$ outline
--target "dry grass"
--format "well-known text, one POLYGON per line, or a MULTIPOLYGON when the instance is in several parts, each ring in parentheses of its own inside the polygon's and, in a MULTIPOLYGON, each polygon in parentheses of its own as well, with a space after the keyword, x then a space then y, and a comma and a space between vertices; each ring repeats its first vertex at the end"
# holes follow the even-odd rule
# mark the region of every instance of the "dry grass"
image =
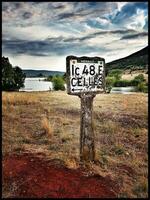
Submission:
MULTIPOLYGON (((109 176, 118 183, 118 188, 121 187, 118 197, 128 197, 132 198, 143 197, 147 197, 148 173, 148 95, 146 94, 139 93, 137 94, 103 94, 97 95, 94 99, 94 111, 93 115, 94 121, 94 129, 96 140, 96 162, 91 164, 90 169, 103 176, 109 176)), ((69 168, 77 168, 79 164, 80 124, 80 99, 75 96, 67 95, 66 92, 36 92, 32 93, 14 92, 4 92, 2 95, 2 132, 3 130, 2 141, 3 155, 8 154, 25 152, 38 153, 44 153, 46 159, 59 159, 64 161, 69 168)))
POLYGON ((23 92, 22 93, 12 92, 8 93, 10 92, 3 92, 2 95, 2 99, 4 106, 5 104, 9 105, 7 104, 12 105, 19 105, 17 104, 21 105, 24 104, 26 105, 34 103, 37 103, 37 99, 35 95, 36 94, 28 93, 27 94, 23 92))
POLYGON ((45 117, 44 117, 41 122, 42 129, 45 131, 43 132, 49 136, 52 136, 54 131, 53 128, 52 124, 51 126, 49 120, 45 117))
POLYGON ((73 169, 77 169, 79 167, 79 163, 77 162, 75 158, 67 158, 65 161, 66 166, 69 168, 73 169))

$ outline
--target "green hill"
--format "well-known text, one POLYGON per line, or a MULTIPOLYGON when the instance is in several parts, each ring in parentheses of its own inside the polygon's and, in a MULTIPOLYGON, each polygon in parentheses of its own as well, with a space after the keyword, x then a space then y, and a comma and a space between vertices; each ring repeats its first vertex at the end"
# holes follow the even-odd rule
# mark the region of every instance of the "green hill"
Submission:
POLYGON ((47 77, 51 75, 53 76, 56 75, 64 75, 64 72, 56 71, 42 70, 35 70, 25 69, 27 70, 24 69, 23 71, 26 75, 26 77, 43 77, 41 76, 46 77, 47 77))
POLYGON ((106 71, 108 71, 114 69, 120 69, 125 70, 130 69, 134 70, 143 69, 147 69, 148 67, 148 46, 144 48, 139 51, 136 52, 126 57, 110 62, 106 64, 106 71))

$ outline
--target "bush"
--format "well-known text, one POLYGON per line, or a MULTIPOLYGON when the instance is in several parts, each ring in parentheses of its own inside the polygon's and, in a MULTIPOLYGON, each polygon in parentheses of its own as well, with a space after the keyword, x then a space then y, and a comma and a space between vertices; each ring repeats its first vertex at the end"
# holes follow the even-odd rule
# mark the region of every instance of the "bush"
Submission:
POLYGON ((140 82, 140 80, 136 79, 134 79, 130 81, 131 86, 137 86, 140 82))
POLYGON ((131 81, 131 85, 134 86, 138 86, 139 83, 144 82, 146 81, 143 74, 140 74, 137 76, 132 80, 131 81))
POLYGON ((145 82, 142 82, 138 84, 137 87, 137 91, 147 93, 148 91, 148 87, 145 82))
POLYGON ((132 86, 136 86, 137 87, 137 91, 142 92, 148 92, 148 84, 147 84, 143 74, 140 74, 137 76, 132 80, 131 79, 131 84, 132 86))
POLYGON ((119 69, 113 69, 115 70, 111 70, 108 75, 111 77, 113 77, 117 80, 120 80, 122 75, 123 71, 119 69))
POLYGON ((119 77, 121 74, 122 70, 110 70, 112 71, 108 74, 110 75, 106 77, 106 92, 110 93, 110 92, 113 86, 114 87, 123 87, 132 86, 136 86, 136 91, 139 92, 148 92, 148 84, 145 79, 143 74, 140 74, 133 79, 131 80, 123 80, 121 79, 120 81, 119 77))
POLYGON ((108 77, 110 76, 106 77, 105 82, 106 80, 106 90, 109 94, 111 90, 114 85, 115 81, 115 78, 113 77, 108 77))
POLYGON ((131 81, 127 80, 117 80, 116 82, 115 80, 114 86, 117 87, 124 87, 131 86, 131 81))
POLYGON ((142 84, 140 86, 140 83, 143 83, 145 84, 144 88, 146 85, 145 79, 143 74, 139 74, 139 75, 134 78, 135 79, 129 80, 116 80, 114 84, 115 87, 122 87, 133 86, 137 86, 137 88, 139 84, 139 88, 142 88, 143 87, 142 84))
POLYGON ((52 79, 53 86, 54 90, 63 90, 64 92, 65 88, 64 83, 65 83, 62 77, 57 75, 56 77, 55 75, 52 79))
POLYGON ((142 74, 140 74, 133 79, 136 80, 140 82, 144 82, 145 80, 144 75, 142 74))

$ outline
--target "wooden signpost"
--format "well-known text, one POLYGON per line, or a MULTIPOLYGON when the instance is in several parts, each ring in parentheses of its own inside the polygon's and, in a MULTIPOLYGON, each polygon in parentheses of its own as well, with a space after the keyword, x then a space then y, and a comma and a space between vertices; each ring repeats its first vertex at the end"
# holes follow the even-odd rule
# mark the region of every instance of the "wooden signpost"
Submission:
POLYGON ((95 143, 93 125, 92 119, 93 103, 93 98, 99 93, 104 93, 105 91, 105 61, 103 58, 97 57, 84 57, 68 56, 66 59, 66 67, 67 89, 67 93, 71 95, 76 95, 80 97, 81 99, 81 114, 80 135, 80 160, 83 161, 94 161, 95 155, 95 143))

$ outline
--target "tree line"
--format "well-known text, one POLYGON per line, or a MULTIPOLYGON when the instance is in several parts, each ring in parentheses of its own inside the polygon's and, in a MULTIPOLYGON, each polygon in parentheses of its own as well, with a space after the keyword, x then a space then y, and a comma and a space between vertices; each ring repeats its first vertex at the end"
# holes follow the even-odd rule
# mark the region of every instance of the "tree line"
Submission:
POLYGON ((106 91, 109 93, 111 91, 112 87, 123 87, 134 86, 136 91, 139 92, 148 92, 148 83, 145 78, 143 74, 140 74, 136 76, 131 80, 128 80, 122 79, 123 70, 117 69, 112 69, 114 70, 110 70, 107 74, 106 79, 106 91))
MULTIPOLYGON (((13 67, 11 63, 9 62, 9 58, 5 57, 2 57, 2 91, 20 91, 18 90, 22 87, 24 87, 24 83, 26 76, 25 72, 24 74, 21 68, 17 66, 13 67)), ((51 75, 44 80, 49 81, 51 81, 53 84, 53 89, 56 90, 65 90, 65 85, 64 87, 65 81, 65 74, 62 76, 58 75, 52 76, 51 75)), ((40 74, 41 77, 44 75, 40 74)))
POLYGON ((18 90, 22 87, 24 87, 24 82, 26 77, 25 73, 23 73, 22 69, 18 66, 13 67, 11 63, 9 62, 9 58, 5 57, 2 57, 2 90, 5 91, 20 91, 18 90))

